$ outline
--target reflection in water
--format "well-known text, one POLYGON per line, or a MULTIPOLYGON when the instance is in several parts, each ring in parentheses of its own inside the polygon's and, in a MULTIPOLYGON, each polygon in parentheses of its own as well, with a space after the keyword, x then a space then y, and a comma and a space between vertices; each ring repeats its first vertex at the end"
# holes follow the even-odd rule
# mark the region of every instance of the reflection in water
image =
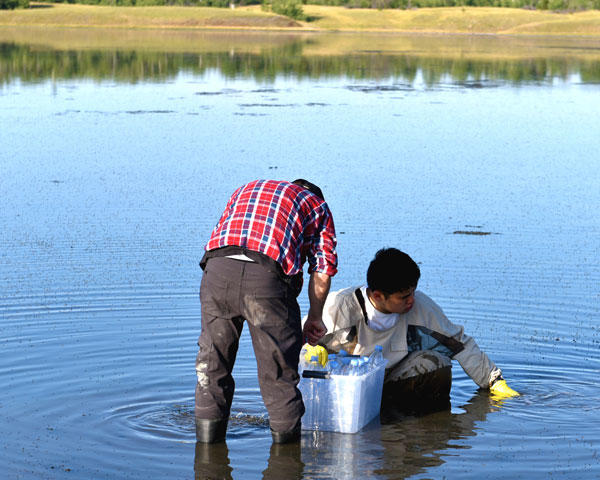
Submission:
POLYGON ((263 480, 275 480, 284 479, 294 480, 303 478, 304 466, 301 456, 301 446, 299 442, 294 444, 286 444, 282 445, 276 444, 272 444, 268 461, 268 466, 263 472, 263 480))
MULTIPOLYGON (((453 414, 449 409, 416 417, 389 410, 381 413, 380 421, 375 420, 357 434, 345 434, 317 431, 303 432, 301 443, 284 445, 271 444, 267 467, 263 472, 263 479, 335 478, 340 479, 373 478, 404 478, 424 472, 426 468, 438 466, 444 463, 442 453, 462 446, 450 442, 476 435, 476 424, 485 420, 488 413, 498 410, 501 404, 492 400, 487 393, 479 392, 461 408, 465 413, 453 414)), ((233 479, 235 471, 230 465, 229 450, 226 443, 216 444, 196 443, 194 470, 196 479, 233 479)))
POLYGON ((103 47, 96 42, 91 47, 75 50, 70 47, 34 46, 20 41, 9 41, 0 37, 0 84, 8 84, 18 79, 25 82, 81 78, 100 80, 114 80, 126 83, 145 81, 162 82, 184 72, 200 75, 215 69, 226 78, 252 78, 259 81, 272 81, 279 75, 313 79, 343 76, 363 80, 389 78, 401 83, 399 89, 409 88, 420 74, 425 85, 432 86, 447 79, 466 87, 479 88, 495 86, 495 82, 509 82, 513 84, 546 82, 577 75, 586 83, 600 83, 600 52, 585 45, 557 48, 550 44, 516 45, 494 53, 495 44, 489 45, 489 39, 470 40, 468 44, 462 39, 449 40, 450 47, 442 52, 438 43, 424 36, 421 41, 400 39, 394 49, 364 49, 371 37, 362 43, 341 44, 329 51, 324 51, 313 37, 285 38, 282 42, 254 43, 251 48, 242 48, 235 41, 228 50, 218 41, 208 41, 203 37, 203 52, 194 51, 195 44, 191 43, 188 51, 174 51, 155 45, 152 50, 122 46, 103 47))
MULTIPOLYGON (((226 443, 214 444, 204 444, 197 441, 195 451, 194 471, 196 480, 202 480, 213 479, 226 480, 234 478, 232 475, 233 469, 230 465, 229 451, 226 443)), ((263 479, 274 480, 286 479, 287 480, 303 479, 304 465, 301 458, 301 448, 299 443, 293 444, 271 444, 267 468, 262 473, 263 479)))
POLYGON ((384 461, 379 473, 389 475, 393 478, 403 478, 423 472, 425 468, 438 466, 444 463, 442 451, 446 457, 449 449, 464 448, 451 441, 459 440, 476 435, 476 423, 485 421, 487 414, 498 410, 501 404, 491 399, 486 392, 478 392, 461 408, 465 413, 454 414, 447 410, 417 417, 402 418, 402 414, 388 411, 382 417, 381 441, 384 446, 384 461), (396 472, 403 472, 404 477, 398 477, 396 472))
POLYGON ((196 480, 215 479, 232 479, 231 473, 233 470, 230 465, 228 448, 226 443, 206 444, 198 442, 197 441, 195 451, 194 471, 196 480))

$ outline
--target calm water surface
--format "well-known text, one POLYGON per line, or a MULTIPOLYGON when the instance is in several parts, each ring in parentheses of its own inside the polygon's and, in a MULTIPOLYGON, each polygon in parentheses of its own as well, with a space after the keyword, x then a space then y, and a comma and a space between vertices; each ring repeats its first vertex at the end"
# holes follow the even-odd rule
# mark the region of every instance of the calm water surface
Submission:
MULTIPOLYGON (((4 479, 264 478, 280 479, 529 478, 600 478, 600 391, 598 385, 600 338, 600 168, 600 44, 597 40, 352 36, 317 36, 205 34, 155 35, 123 33, 124 39, 61 31, 34 34, 0 29, 0 312, 0 468, 4 479), (300 446, 272 446, 265 410, 260 397, 249 336, 244 332, 235 372, 237 388, 226 445, 196 446, 193 421, 194 361, 200 325, 198 290, 203 246, 230 193, 242 182, 257 178, 291 179, 302 176, 322 185, 338 229, 340 267, 333 289, 362 283, 367 265, 377 248, 394 245, 411 254, 422 266, 421 289, 436 299, 453 321, 465 326, 523 396, 501 402, 493 401, 456 367, 450 410, 419 417, 381 417, 356 435, 304 432, 300 446)), ((306 294, 301 295, 301 308, 307 312, 306 294)))

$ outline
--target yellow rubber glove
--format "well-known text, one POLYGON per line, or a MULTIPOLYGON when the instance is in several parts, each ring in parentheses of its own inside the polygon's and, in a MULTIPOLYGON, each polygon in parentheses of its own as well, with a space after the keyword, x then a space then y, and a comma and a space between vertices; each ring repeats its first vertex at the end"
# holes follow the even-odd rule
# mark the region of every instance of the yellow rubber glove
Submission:
POLYGON ((490 388, 490 392, 494 398, 506 398, 520 395, 518 392, 512 389, 507 385, 506 381, 502 379, 495 382, 490 388))
POLYGON ((307 344, 303 347, 306 349, 305 356, 305 362, 310 363, 313 356, 317 357, 319 363, 323 366, 325 366, 328 360, 328 355, 327 351, 323 346, 319 345, 313 346, 307 344))

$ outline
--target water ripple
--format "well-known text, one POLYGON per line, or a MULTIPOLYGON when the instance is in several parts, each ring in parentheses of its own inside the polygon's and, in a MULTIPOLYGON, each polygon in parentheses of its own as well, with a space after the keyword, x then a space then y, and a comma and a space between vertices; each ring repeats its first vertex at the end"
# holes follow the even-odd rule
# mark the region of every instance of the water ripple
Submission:
MULTIPOLYGON (((145 401, 119 407, 108 412, 107 419, 113 422, 123 423, 124 428, 145 437, 180 441, 185 442, 195 442, 195 431, 194 408, 193 403, 166 404, 158 401, 145 401)), ((230 435, 235 436, 241 433, 247 434, 254 429, 265 429, 269 427, 269 422, 267 413, 257 414, 232 410, 228 424, 228 431, 230 435)))

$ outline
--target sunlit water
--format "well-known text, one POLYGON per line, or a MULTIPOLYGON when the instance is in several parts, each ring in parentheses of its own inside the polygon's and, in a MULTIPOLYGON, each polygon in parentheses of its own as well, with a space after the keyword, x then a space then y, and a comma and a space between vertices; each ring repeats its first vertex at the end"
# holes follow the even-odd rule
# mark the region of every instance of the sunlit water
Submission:
MULTIPOLYGON (((0 467, 3 478, 230 478, 381 479, 430 478, 599 478, 600 256, 599 84, 589 72, 600 71, 597 63, 512 76, 476 66, 477 76, 434 67, 444 60, 391 58, 411 65, 410 74, 382 69, 377 52, 346 69, 343 58, 304 58, 300 49, 283 51, 284 65, 260 77, 261 65, 243 55, 166 57, 167 73, 138 75, 142 64, 150 73, 161 70, 154 56, 137 63, 115 53, 118 75, 101 65, 112 52, 39 55, 37 48, 5 46, 5 74, 0 85, 0 384, 0 467), (340 266, 333 288, 362 284, 369 259, 382 246, 397 246, 410 254, 422 265, 420 288, 434 298, 453 321, 462 325, 503 370, 511 386, 524 394, 499 404, 455 367, 451 410, 420 417, 379 418, 355 435, 304 432, 300 446, 272 447, 266 414, 258 388, 251 345, 244 331, 235 371, 237 387, 226 445, 196 446, 193 421, 194 360, 200 325, 199 291, 201 250, 230 193, 241 183, 256 178, 290 179, 303 176, 321 185, 336 220, 340 266), (64 66, 85 62, 94 72, 64 66)), ((301 308, 307 312, 306 294, 301 295, 301 308)), ((269 63, 269 49, 258 61, 269 63)))

